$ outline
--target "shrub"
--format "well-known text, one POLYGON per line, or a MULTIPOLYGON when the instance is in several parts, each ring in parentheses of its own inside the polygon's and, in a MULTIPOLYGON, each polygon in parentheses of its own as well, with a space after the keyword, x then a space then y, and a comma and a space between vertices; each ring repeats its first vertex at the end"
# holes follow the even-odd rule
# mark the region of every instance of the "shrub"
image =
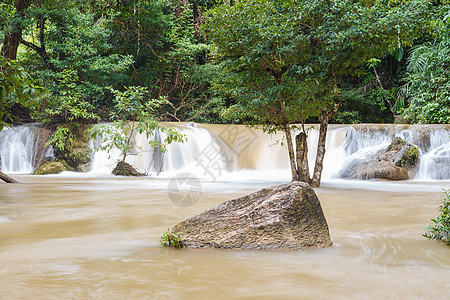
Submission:
POLYGON ((185 246, 179 236, 175 234, 170 232, 168 228, 165 233, 160 237, 160 241, 163 246, 168 247, 173 247, 177 249, 184 248, 185 246))
POLYGON ((443 204, 439 207, 439 211, 441 214, 430 220, 434 223, 433 225, 427 224, 427 232, 423 236, 429 239, 433 239, 440 240, 444 242, 450 246, 450 189, 448 190, 443 189, 446 196, 443 201, 443 204))

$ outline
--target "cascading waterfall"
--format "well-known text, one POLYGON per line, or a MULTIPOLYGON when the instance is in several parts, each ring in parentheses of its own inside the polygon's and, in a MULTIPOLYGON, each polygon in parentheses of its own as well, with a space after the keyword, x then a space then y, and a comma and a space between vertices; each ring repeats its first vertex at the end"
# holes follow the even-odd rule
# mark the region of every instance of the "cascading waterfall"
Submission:
POLYGON ((439 180, 450 179, 450 136, 448 130, 436 130, 438 131, 431 132, 429 136, 430 147, 426 153, 422 153, 420 164, 420 172, 417 177, 419 179, 435 179, 439 180))
MULTIPOLYGON (((207 130, 203 128, 198 128, 193 124, 189 123, 181 126, 177 124, 173 124, 186 138, 185 143, 173 143, 168 145, 165 152, 151 146, 148 140, 164 141, 166 137, 164 133, 157 130, 154 134, 147 138, 146 134, 135 134, 133 137, 134 144, 138 146, 139 150, 132 154, 127 156, 126 161, 131 164, 140 171, 146 173, 153 172, 158 173, 163 172, 167 173, 178 172, 194 172, 197 174, 208 173, 209 162, 204 159, 205 154, 211 159, 216 159, 219 161, 221 170, 225 171, 229 168, 225 156, 217 142, 207 130)), ((91 171, 95 173, 109 173, 115 165, 117 161, 123 157, 121 153, 116 148, 109 152, 103 151, 96 151, 94 154, 91 171)), ((91 143, 98 145, 99 141, 95 141, 91 143)))
POLYGON ((344 164, 348 166, 366 160, 376 155, 378 151, 388 146, 396 137, 400 137, 409 142, 419 147, 420 155, 419 154, 420 166, 415 179, 424 179, 443 180, 450 179, 450 126, 446 125, 414 125, 410 126, 402 125, 359 125, 361 126, 348 127, 346 140, 344 144, 345 151, 347 155, 344 164))
POLYGON ((0 167, 3 172, 19 172, 28 173, 32 171, 36 157, 37 149, 37 137, 35 133, 33 125, 25 125, 23 126, 19 126, 12 128, 5 128, 0 133, 0 154, 1 162, 0 167))
MULTIPOLYGON (((150 146, 149 139, 160 141, 165 139, 164 133, 157 131, 148 138, 144 135, 138 134, 134 136, 134 142, 140 149, 132 155, 128 155, 126 160, 141 172, 171 176, 175 173, 186 172, 202 178, 216 179, 226 174, 233 174, 238 171, 253 170, 267 175, 285 173, 289 175, 289 163, 282 133, 269 135, 258 129, 251 129, 241 125, 169 124, 174 127, 186 136, 186 143, 173 143, 167 146, 167 151, 163 152, 150 146)), ((420 168, 415 179, 424 180, 450 180, 450 125, 330 125, 328 131, 323 173, 322 178, 325 180, 338 177, 339 172, 343 167, 366 160, 388 145, 396 137, 400 137, 420 147, 420 168)), ((0 154, 2 158, 2 168, 4 172, 17 172, 28 173, 32 171, 36 155, 36 138, 30 125, 3 130, 0 134, 0 154)), ((98 151, 93 154, 91 172, 105 174, 110 173, 117 160, 121 158, 121 154, 116 148, 108 153, 104 151, 98 151)), ((318 132, 312 125, 308 130, 308 157, 312 173, 317 148, 318 132)), ((91 141, 91 147, 100 141, 91 141)))

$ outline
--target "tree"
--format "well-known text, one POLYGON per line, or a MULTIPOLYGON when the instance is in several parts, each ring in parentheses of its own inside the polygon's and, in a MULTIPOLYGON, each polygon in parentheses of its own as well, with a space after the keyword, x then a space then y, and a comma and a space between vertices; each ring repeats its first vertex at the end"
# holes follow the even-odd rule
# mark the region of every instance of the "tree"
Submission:
MULTIPOLYGON (((107 118, 113 96, 106 87, 111 86, 117 89, 131 85, 148 87, 153 98, 165 97, 170 101, 160 109, 161 118, 172 121, 194 121, 213 122, 219 119, 218 114, 209 109, 219 103, 209 89, 211 80, 215 75, 216 69, 206 61, 206 38, 197 30, 203 19, 202 10, 216 4, 213 0, 180 0, 128 1, 106 0, 91 1, 79 0, 5 0, 0 5, 0 37, 3 41, 4 48, 12 49, 3 53, 12 53, 33 70, 33 75, 45 85, 49 93, 33 112, 33 117, 40 121, 69 122, 65 108, 73 102, 76 107, 86 107, 89 113, 96 113, 99 118, 107 118), (61 80, 67 80, 61 86, 61 80)), ((77 116, 78 109, 72 109, 73 116, 80 121, 86 121, 82 115, 77 116)))
POLYGON ((298 1, 248 0, 233 4, 225 3, 209 11, 204 29, 213 42, 212 55, 220 63, 226 74, 215 83, 216 91, 227 93, 235 102, 226 112, 228 116, 235 118, 243 118, 252 125, 262 124, 264 129, 270 132, 280 130, 284 132, 289 155, 292 179, 308 182, 314 186, 319 186, 325 152, 325 143, 328 123, 337 111, 340 101, 339 92, 342 78, 349 75, 369 59, 380 55, 397 47, 399 38, 405 43, 409 42, 422 18, 426 5, 421 1, 410 1, 399 6, 382 5, 377 1, 342 1, 316 0, 298 1), (315 167, 312 177, 310 176, 307 155, 307 133, 304 126, 307 118, 319 115, 320 121, 319 139, 315 167), (297 122, 302 123, 301 132, 296 138, 297 149, 294 154, 294 144, 291 132, 291 124, 297 122))
POLYGON ((108 9, 118 1, 111 0, 91 1, 72 0, 66 1, 57 0, 47 1, 37 0, 33 1, 19 0, 11 4, 6 4, 0 8, 0 14, 6 17, 1 19, 0 34, 4 35, 2 54, 7 58, 17 55, 18 45, 23 45, 19 50, 22 62, 33 67, 33 76, 45 86, 48 92, 34 111, 34 117, 42 121, 52 121, 67 122, 70 118, 82 121, 97 116, 96 112, 101 111, 99 107, 111 96, 106 88, 108 86, 122 86, 128 83, 126 73, 133 60, 131 55, 122 55, 115 53, 113 46, 110 42, 113 32, 109 26, 115 13, 108 9), (75 108, 68 112, 66 108, 71 107, 75 108), (104 5, 101 9, 97 5, 104 5))
POLYGON ((174 1, 155 0, 157 1, 131 1, 124 3, 118 7, 118 13, 113 22, 114 33, 113 42, 121 52, 134 55, 133 70, 130 74, 131 80, 130 85, 147 86, 153 98, 165 97, 169 102, 160 109, 161 115, 165 120, 174 121, 188 120, 197 121, 210 121, 212 113, 207 109, 213 106, 212 96, 208 89, 211 79, 214 75, 215 68, 204 59, 207 48, 205 38, 198 30, 199 25, 202 21, 201 9, 210 6, 214 2, 209 0, 191 1, 184 0, 174 1))
POLYGON ((126 88, 123 92, 113 89, 112 92, 115 96, 115 105, 111 117, 116 120, 111 124, 104 125, 100 124, 91 128, 91 135, 94 137, 100 137, 102 141, 96 150, 105 150, 109 152, 113 149, 118 149, 121 153, 121 158, 118 162, 116 168, 121 168, 125 163, 127 156, 139 153, 140 149, 136 146, 133 139, 136 133, 144 134, 149 138, 157 129, 166 133, 165 141, 161 142, 154 140, 149 141, 151 146, 163 152, 167 151, 165 145, 175 142, 183 142, 185 137, 175 129, 163 127, 153 116, 154 109, 166 103, 167 100, 163 98, 144 101, 148 92, 144 87, 133 87, 126 88))

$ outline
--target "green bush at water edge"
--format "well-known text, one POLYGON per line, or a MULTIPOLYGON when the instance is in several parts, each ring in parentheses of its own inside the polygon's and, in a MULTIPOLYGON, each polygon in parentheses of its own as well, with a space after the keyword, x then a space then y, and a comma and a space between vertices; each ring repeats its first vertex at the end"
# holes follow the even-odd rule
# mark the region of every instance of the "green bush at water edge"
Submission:
POLYGON ((446 190, 444 188, 444 192, 446 196, 443 201, 443 204, 439 208, 439 212, 442 213, 434 218, 430 220, 434 222, 434 225, 427 224, 427 231, 424 235, 426 238, 440 240, 444 242, 450 246, 450 189, 446 190))

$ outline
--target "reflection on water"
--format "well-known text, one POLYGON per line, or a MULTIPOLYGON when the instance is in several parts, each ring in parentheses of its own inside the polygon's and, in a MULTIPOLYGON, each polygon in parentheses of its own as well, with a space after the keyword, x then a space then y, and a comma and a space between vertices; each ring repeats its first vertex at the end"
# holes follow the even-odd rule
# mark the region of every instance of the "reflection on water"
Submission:
POLYGON ((0 184, 0 299, 53 299, 104 299, 229 298, 244 297, 250 298, 357 299, 363 298, 414 299, 445 299, 449 296, 448 279, 450 272, 450 248, 440 243, 427 240, 421 236, 425 226, 436 214, 443 197, 442 188, 450 188, 450 182, 383 182, 327 181, 317 191, 327 218, 334 246, 327 249, 300 251, 248 251, 175 249, 166 249, 160 246, 159 237, 165 229, 218 203, 282 181, 246 180, 225 180, 213 182, 202 182, 202 195, 198 202, 189 207, 176 207, 168 197, 167 188, 170 178, 69 177, 64 176, 17 176, 24 184, 0 184))

